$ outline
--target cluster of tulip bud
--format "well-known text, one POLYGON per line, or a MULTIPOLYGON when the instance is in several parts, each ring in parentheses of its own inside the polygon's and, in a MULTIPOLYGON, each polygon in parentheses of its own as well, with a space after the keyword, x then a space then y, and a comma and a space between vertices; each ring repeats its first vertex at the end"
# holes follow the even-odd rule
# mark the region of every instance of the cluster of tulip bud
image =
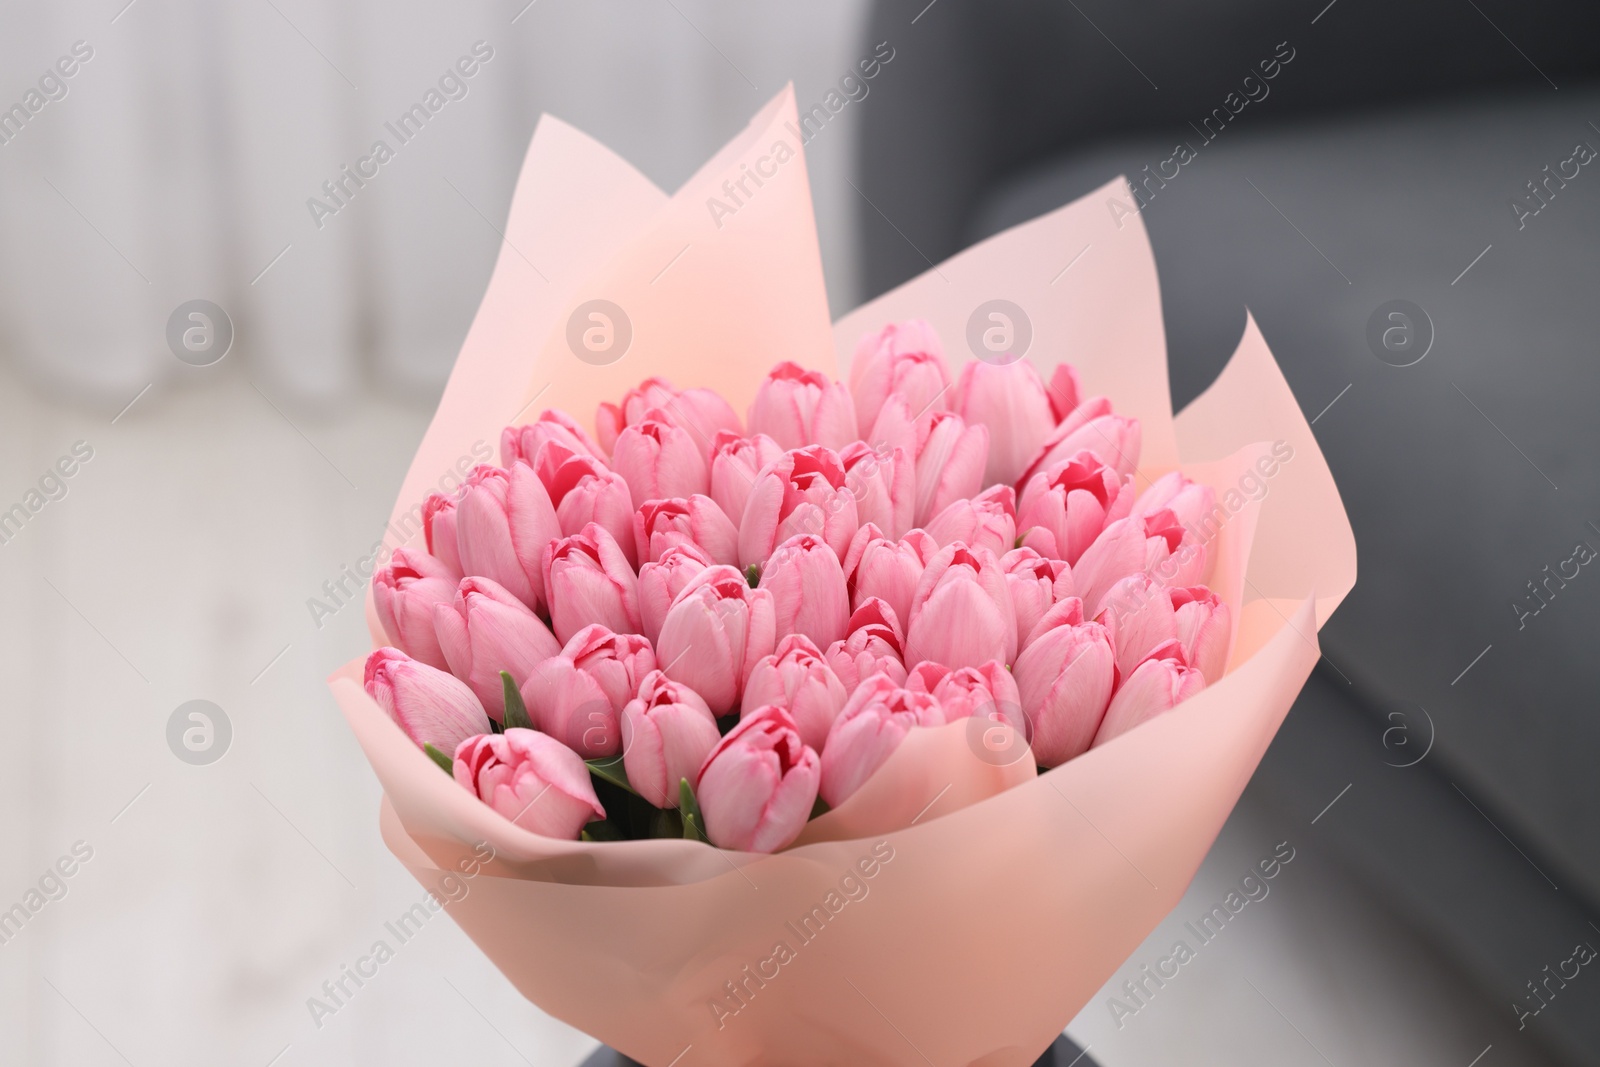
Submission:
POLYGON ((847 802, 913 729, 980 715, 1019 730, 1039 767, 1052 768, 1160 714, 1220 677, 1231 631, 1228 608, 1206 586, 1209 545, 1195 532, 1214 506, 1214 491, 1176 472, 1136 485, 1141 428, 1102 397, 1081 398, 1074 370, 1061 364, 1047 383, 1028 363, 968 362, 953 384, 931 326, 908 321, 862 339, 847 385, 787 362, 769 372, 743 422, 719 394, 651 379, 598 411, 595 434, 555 409, 502 434, 499 466, 478 466, 454 496, 433 495, 423 509, 428 551, 400 549, 374 579, 375 608, 392 644, 370 655, 366 691, 464 787, 526 830, 572 840, 684 834, 730 849, 771 852, 791 844, 815 814, 847 802))

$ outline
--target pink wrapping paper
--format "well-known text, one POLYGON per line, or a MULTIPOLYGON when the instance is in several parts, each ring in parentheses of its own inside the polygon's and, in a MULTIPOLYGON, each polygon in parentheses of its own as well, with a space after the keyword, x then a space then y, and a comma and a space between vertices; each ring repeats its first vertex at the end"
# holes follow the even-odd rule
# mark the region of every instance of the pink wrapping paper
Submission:
POLYGON ((395 508, 396 524, 478 440, 495 444, 501 426, 558 406, 587 423, 596 405, 651 375, 719 390, 741 411, 769 366, 786 358, 839 376, 859 334, 913 316, 938 326, 954 369, 967 358, 966 319, 981 302, 1002 297, 1024 308, 1034 333, 1026 356, 1046 378, 1061 360, 1076 365, 1086 388, 1144 423, 1140 484, 1176 468, 1226 494, 1279 441, 1294 453, 1220 528, 1211 585, 1233 607, 1237 629, 1226 676, 1173 711, 1041 776, 1028 756, 995 758, 964 722, 914 732, 858 795, 809 825, 796 846, 772 856, 728 852, 677 839, 590 844, 541 838, 510 824, 438 771, 361 690, 361 658, 332 676, 330 686, 385 790, 380 827, 390 849, 428 887, 485 841, 496 855, 449 912, 517 988, 546 1011, 648 1065, 920 1064, 1005 1066, 1030 1064, 1182 895, 1318 657, 1316 632, 1355 582, 1355 546, 1335 485, 1311 432, 1253 321, 1220 379, 1175 419, 1171 416, 1155 262, 1139 218, 1114 222, 1103 203, 1124 181, 967 250, 829 326, 804 158, 787 160, 719 226, 706 202, 783 142, 798 154, 793 96, 787 89, 671 199, 594 141, 546 116, 536 132, 512 203, 506 241, 482 306, 395 508), (625 308, 635 336, 625 357, 603 368, 579 361, 566 345, 570 309, 598 297, 625 308))

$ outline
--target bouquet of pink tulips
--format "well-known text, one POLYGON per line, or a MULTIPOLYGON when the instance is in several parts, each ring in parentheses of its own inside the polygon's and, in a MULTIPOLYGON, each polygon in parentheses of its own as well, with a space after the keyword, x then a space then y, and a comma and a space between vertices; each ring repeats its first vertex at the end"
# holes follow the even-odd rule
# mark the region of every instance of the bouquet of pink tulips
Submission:
POLYGON ((650 379, 597 412, 598 437, 557 409, 501 434, 502 466, 478 465, 454 494, 430 494, 422 509, 427 552, 400 548, 374 578, 375 607, 391 645, 372 652, 364 672, 367 692, 466 789, 516 824, 546 836, 597 840, 690 835, 726 848, 770 853, 794 842, 809 819, 849 799, 913 730, 977 716, 1021 734, 1009 756, 1052 768, 1176 705, 1222 675, 1231 634, 1229 608, 1205 584, 1215 491, 1176 470, 1137 490, 1140 422, 1116 414, 1105 397, 1084 398, 1071 365, 1058 364, 1048 385, 1026 361, 969 359, 952 384, 938 337, 927 322, 910 321, 862 338, 849 386, 785 361, 767 373, 744 421, 717 392, 650 379))
POLYGON ((1218 381, 1176 417, 1171 409, 1154 260, 1138 217, 1108 209, 1123 181, 975 246, 830 325, 792 94, 786 91, 671 198, 583 134, 545 117, 529 149, 490 286, 395 506, 367 610, 376 650, 339 670, 329 683, 385 792, 379 823, 390 850, 429 888, 471 865, 471 892, 450 894, 447 910, 521 993, 550 1013, 653 1067, 849 1064, 1029 1065, 1181 896, 1317 658, 1316 631, 1355 581, 1350 525, 1313 435, 1253 322, 1218 381))

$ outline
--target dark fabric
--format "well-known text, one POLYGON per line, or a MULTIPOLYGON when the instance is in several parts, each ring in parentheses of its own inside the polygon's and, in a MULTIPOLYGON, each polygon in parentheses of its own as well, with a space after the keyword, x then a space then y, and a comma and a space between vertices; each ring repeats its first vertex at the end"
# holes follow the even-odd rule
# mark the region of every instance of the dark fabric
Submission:
POLYGON ((1252 0, 1182 4, 1159 0, 895 0, 880 0, 870 18, 870 41, 890 41, 897 55, 863 107, 860 188, 874 206, 862 209, 865 295, 883 292, 958 250, 978 202, 996 181, 1069 148, 1107 137, 1151 130, 1165 147, 1184 136, 1286 40, 1296 56, 1259 107, 1251 105, 1241 119, 1275 123, 1324 114, 1386 109, 1406 102, 1514 86, 1551 88, 1600 70, 1600 5, 1580 0, 1336 0, 1298 0, 1290 4, 1252 0))

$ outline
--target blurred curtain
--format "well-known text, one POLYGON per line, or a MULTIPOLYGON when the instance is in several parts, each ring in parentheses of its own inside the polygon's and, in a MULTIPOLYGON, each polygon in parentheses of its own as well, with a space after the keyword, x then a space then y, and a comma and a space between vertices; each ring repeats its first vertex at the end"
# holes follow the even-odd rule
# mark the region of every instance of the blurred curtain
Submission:
MULTIPOLYGON (((147 385, 200 376, 166 351, 165 323, 176 305, 199 297, 227 310, 237 331, 229 372, 240 365, 261 388, 302 405, 326 408, 366 387, 427 397, 440 388, 488 278, 519 162, 541 110, 597 135, 670 191, 792 77, 803 102, 820 97, 858 58, 865 6, 860 0, 731 6, 681 0, 615 6, 549 0, 437 4, 310 0, 102 0, 11 7, 0 18, 0 109, 44 101, 0 134, 0 350, 40 387, 117 410, 147 385), (443 102, 403 143, 390 128, 415 105, 443 102), (68 77, 51 74, 77 43, 92 54, 68 77), (394 157, 362 165, 381 139, 394 157), (342 168, 378 170, 358 186, 342 168), (338 209, 330 215, 307 206, 312 197, 338 209), (340 207, 323 183, 343 184, 340 207)), ((855 206, 842 194, 852 134, 842 128, 807 151, 836 306, 853 291, 848 245, 855 206)))

